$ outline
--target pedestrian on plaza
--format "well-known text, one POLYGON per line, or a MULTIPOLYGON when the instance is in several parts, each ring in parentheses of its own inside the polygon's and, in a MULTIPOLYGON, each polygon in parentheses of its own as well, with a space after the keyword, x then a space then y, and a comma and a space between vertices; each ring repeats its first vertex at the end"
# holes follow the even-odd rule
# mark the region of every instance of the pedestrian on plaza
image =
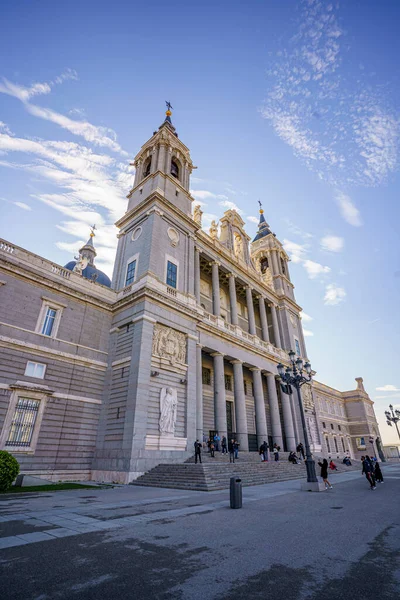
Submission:
POLYGON ((304 461, 305 459, 305 454, 303 444, 300 442, 297 446, 296 450, 300 455, 300 456, 304 461))
POLYGON ((365 456, 363 461, 362 464, 362 474, 365 474, 367 481, 369 482, 371 491, 376 489, 375 480, 375 478, 373 472, 373 467, 370 461, 370 460, 369 456, 365 456))
POLYGON ((262 445, 261 445, 263 460, 264 462, 268 462, 268 453, 269 447, 268 443, 264 440, 262 445))
POLYGON ((211 453, 211 441, 210 436, 207 440, 207 442, 208 452, 211 453))
POLYGON ((376 462, 374 472, 376 482, 383 483, 384 483, 383 476, 380 466, 378 462, 376 462))
POLYGON ((211 442, 210 445, 210 451, 211 457, 215 457, 215 447, 214 442, 211 442))
POLYGON ((200 464, 202 462, 201 457, 201 449, 202 445, 200 443, 198 439, 197 439, 194 444, 195 452, 195 463, 196 465, 199 459, 200 464))
POLYGON ((239 443, 237 440, 234 440, 234 451, 235 459, 238 459, 238 453, 240 444, 239 443))
POLYGON ((328 479, 328 463, 327 459, 324 458, 322 463, 318 461, 318 465, 321 467, 321 471, 320 475, 323 480, 326 489, 332 489, 333 486, 330 483, 328 479))
POLYGON ((219 443, 221 439, 217 432, 214 437, 214 443, 215 449, 218 453, 219 449, 219 443))
POLYGON ((275 462, 279 461, 279 448, 276 443, 275 443, 273 447, 273 451, 275 462))
POLYGON ((329 468, 334 471, 338 471, 336 464, 334 463, 332 459, 331 459, 329 464, 329 468))
POLYGON ((231 464, 233 462, 234 464, 235 460, 235 452, 234 443, 234 439, 231 439, 228 444, 228 448, 230 460, 231 464))
POLYGON ((292 463, 293 464, 298 464, 298 460, 296 455, 295 452, 291 451, 289 454, 288 461, 292 463))
POLYGON ((222 454, 227 453, 228 453, 227 446, 227 441, 225 436, 223 436, 221 444, 222 446, 222 454))

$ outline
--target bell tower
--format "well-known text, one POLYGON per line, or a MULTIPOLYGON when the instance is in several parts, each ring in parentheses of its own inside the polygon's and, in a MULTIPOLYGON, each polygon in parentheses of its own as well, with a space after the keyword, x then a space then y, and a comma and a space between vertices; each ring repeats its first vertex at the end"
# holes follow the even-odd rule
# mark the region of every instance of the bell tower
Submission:
POLYGON ((189 194, 190 175, 194 167, 190 157, 189 150, 179 138, 171 119, 172 109, 170 102, 166 102, 167 108, 165 119, 153 136, 144 144, 136 156, 132 164, 136 170, 133 188, 128 195, 129 202, 128 212, 137 206, 147 197, 155 191, 182 210, 186 215, 190 216, 192 211, 191 207, 193 199, 189 194))

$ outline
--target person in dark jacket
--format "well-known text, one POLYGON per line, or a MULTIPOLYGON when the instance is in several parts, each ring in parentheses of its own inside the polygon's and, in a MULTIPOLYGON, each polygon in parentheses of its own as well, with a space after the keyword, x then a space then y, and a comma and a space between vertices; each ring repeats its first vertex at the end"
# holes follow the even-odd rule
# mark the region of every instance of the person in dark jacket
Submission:
POLYGON ((224 437, 223 435, 221 444, 222 448, 222 454, 227 453, 228 453, 227 446, 227 441, 225 435, 224 437))
POLYGON ((228 449, 230 458, 230 462, 235 462, 235 444, 233 439, 231 439, 228 444, 228 449))
POLYGON ((374 472, 376 482, 384 483, 382 472, 380 466, 378 462, 376 462, 374 472))
POLYGON ((292 463, 293 464, 298 464, 298 460, 296 455, 292 450, 289 454, 288 461, 292 463))
POLYGON ((321 471, 320 475, 323 480, 326 489, 332 489, 333 486, 330 483, 328 479, 328 463, 327 459, 324 458, 322 463, 318 461, 318 465, 321 467, 321 471))
POLYGON ((263 459, 264 462, 268 462, 268 454, 269 446, 267 442, 265 440, 261 446, 262 451, 263 459))
POLYGON ((369 482, 371 491, 376 489, 374 473, 373 472, 373 466, 370 460, 369 456, 365 456, 365 457, 362 463, 362 474, 365 474, 367 481, 369 482))
POLYGON ((194 442, 195 454, 195 463, 196 465, 199 459, 200 464, 202 462, 201 457, 201 445, 199 441, 200 440, 196 440, 195 444, 194 442))
POLYGON ((300 442, 297 447, 296 450, 299 454, 301 459, 305 460, 305 454, 303 444, 300 442))

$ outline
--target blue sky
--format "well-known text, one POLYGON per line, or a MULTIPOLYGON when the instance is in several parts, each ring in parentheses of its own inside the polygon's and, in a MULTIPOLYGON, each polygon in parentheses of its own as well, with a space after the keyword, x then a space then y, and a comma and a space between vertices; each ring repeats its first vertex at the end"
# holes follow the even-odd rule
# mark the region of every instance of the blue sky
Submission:
POLYGON ((385 442, 396 442, 395 430, 386 426, 383 412, 390 402, 400 407, 400 380, 397 351, 400 328, 398 315, 400 274, 398 223, 399 219, 399 42, 397 29, 400 7, 396 0, 336 2, 309 0, 186 3, 181 1, 144 3, 108 2, 31 3, 18 0, 1 4, 0 75, 0 177, 1 237, 64 265, 88 237, 88 224, 97 223, 98 265, 110 273, 116 244, 114 221, 123 214, 133 175, 129 162, 163 119, 165 99, 174 105, 173 120, 197 167, 192 182, 193 195, 203 204, 205 225, 234 205, 241 211, 251 236, 256 232, 257 200, 262 200, 267 220, 292 257, 291 272, 299 304, 304 308, 308 353, 320 381, 343 390, 355 388, 354 378, 361 375, 375 405, 385 442))

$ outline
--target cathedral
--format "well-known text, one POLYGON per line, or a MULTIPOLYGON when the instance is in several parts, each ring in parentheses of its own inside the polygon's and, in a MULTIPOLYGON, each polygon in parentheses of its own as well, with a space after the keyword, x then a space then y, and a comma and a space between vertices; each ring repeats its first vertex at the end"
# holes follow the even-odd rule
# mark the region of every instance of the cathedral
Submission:
MULTIPOLYGON (((160 463, 183 462, 192 455, 194 442, 215 434, 237 438, 242 452, 255 452, 264 440, 278 444, 284 450, 294 450, 304 435, 297 397, 284 392, 278 380, 277 364, 289 365, 289 349, 305 360, 307 355, 301 320, 301 307, 296 303, 288 256, 260 209, 258 232, 252 241, 246 232, 242 218, 235 210, 227 210, 218 223, 212 222, 208 233, 202 228, 202 212, 189 192, 193 166, 189 150, 180 139, 167 109, 165 120, 134 158, 135 174, 126 212, 118 221, 118 244, 112 281, 97 268, 94 229, 76 259, 63 267, 0 238, 0 447, 15 455, 23 472, 53 480, 89 480, 128 483, 160 463)), ((302 388, 307 432, 314 455, 359 458, 364 452, 374 453, 373 441, 380 435, 372 403, 359 376, 354 390, 341 392, 315 380, 302 388)))

